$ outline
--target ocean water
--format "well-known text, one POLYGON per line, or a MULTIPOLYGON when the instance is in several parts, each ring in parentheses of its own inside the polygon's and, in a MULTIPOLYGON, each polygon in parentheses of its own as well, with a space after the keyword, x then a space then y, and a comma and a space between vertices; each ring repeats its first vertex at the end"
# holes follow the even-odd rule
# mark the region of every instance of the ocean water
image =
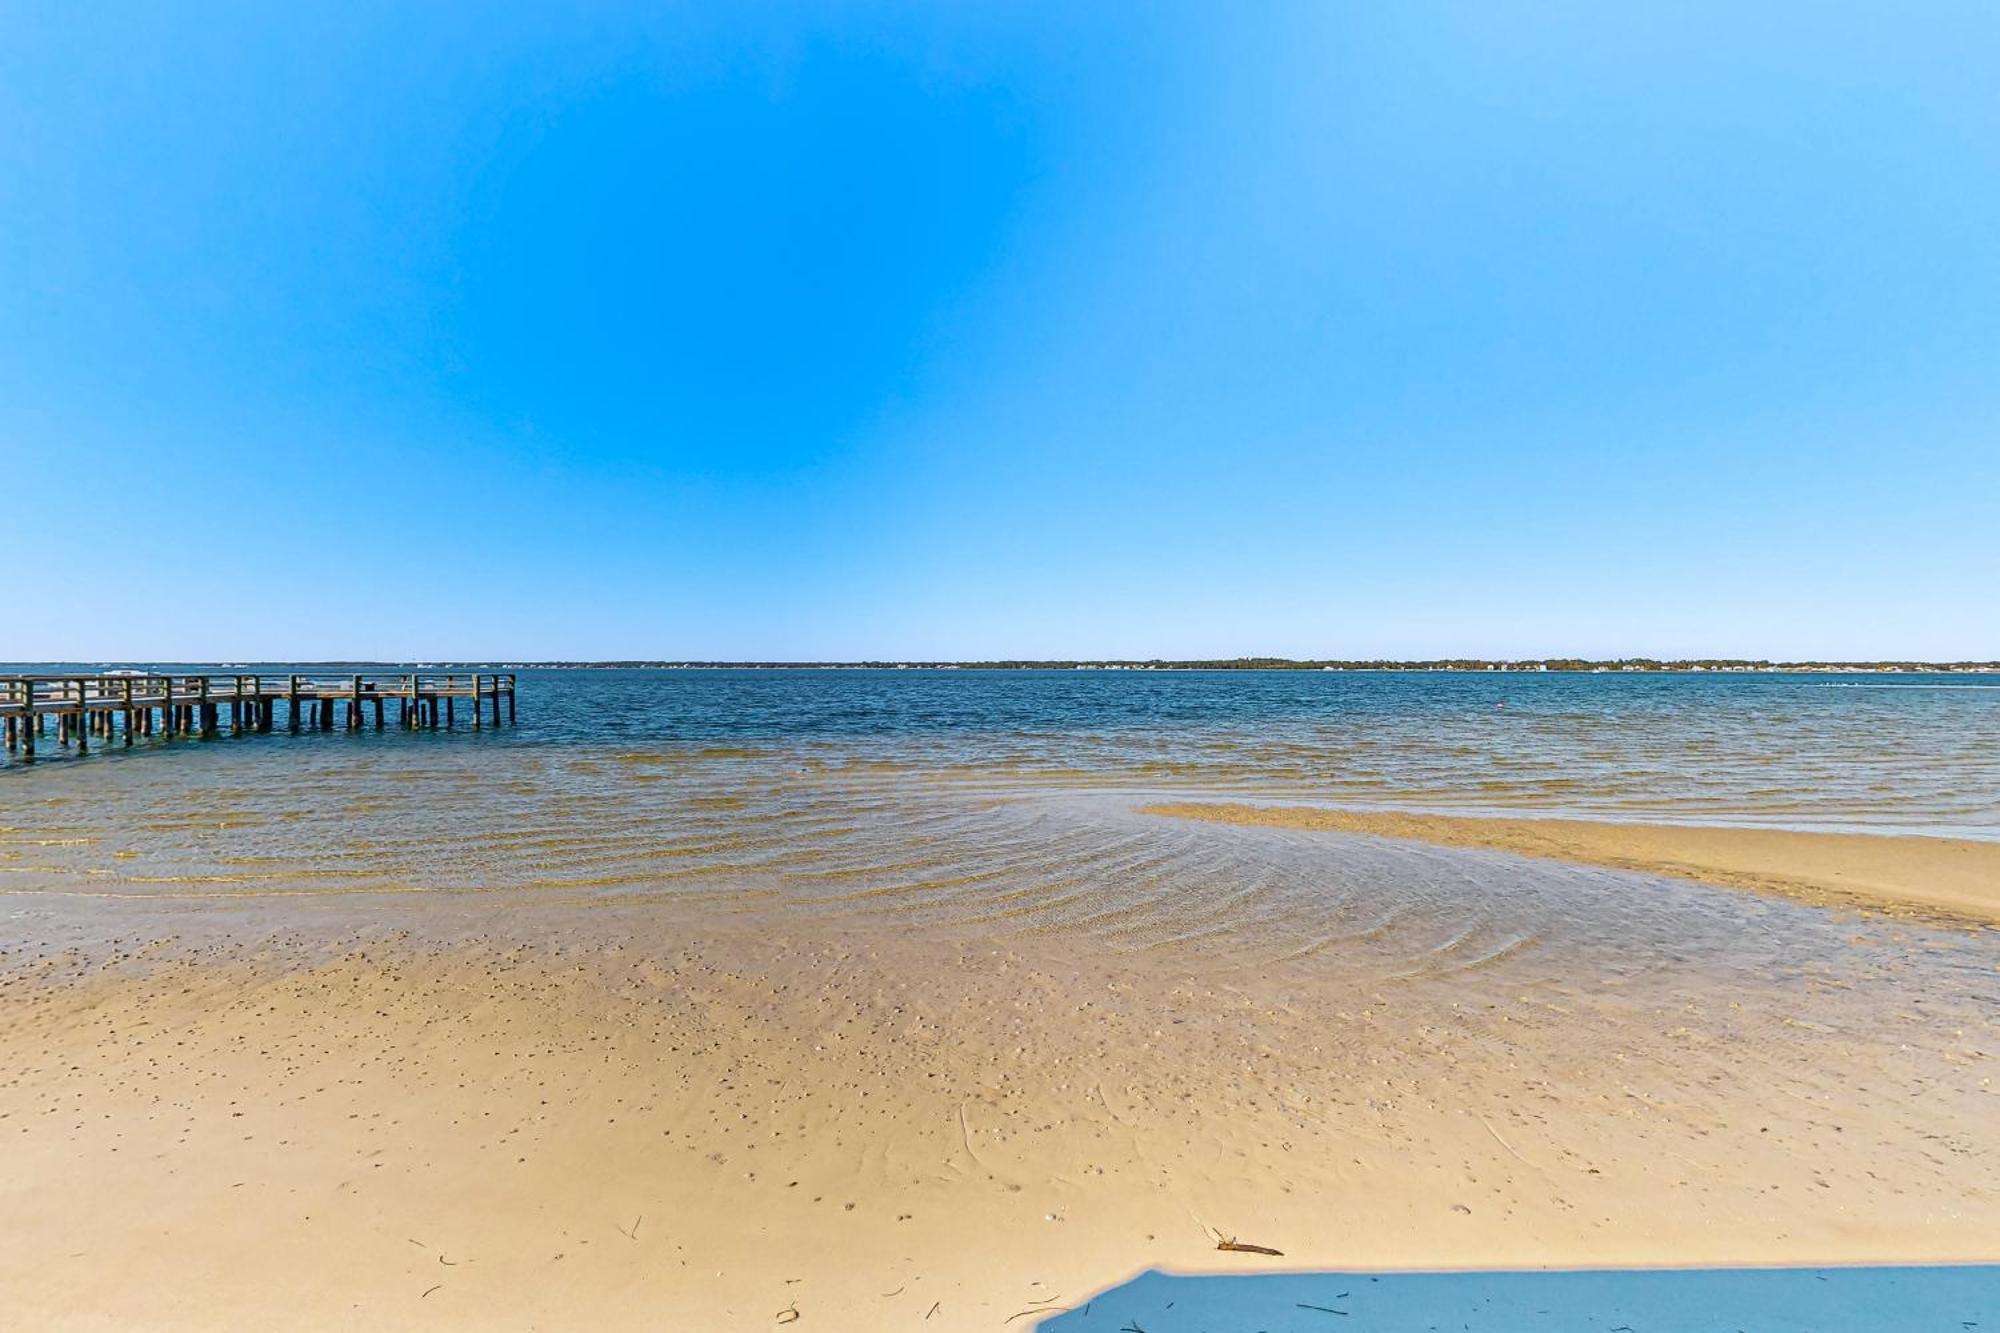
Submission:
MULTIPOLYGON (((1531 813, 2000 837, 2000 676, 1650 675, 1253 672, 545 670, 520 673, 519 727, 456 732, 346 731, 101 746, 80 760, 45 743, 41 762, 0 766, 0 890, 146 896, 525 890, 547 895, 719 895, 734 900, 781 899, 943 920, 986 919, 1154 936, 1295 925, 1299 909, 1340 899, 1322 836, 1197 827, 1135 813, 1147 798, 1187 795, 1477 813, 1531 813)), ((1349 895, 1412 916, 1408 893, 1385 889, 1349 895)), ((1358 924, 1324 914, 1297 947, 1358 924)))
MULTIPOLYGON (((724 768, 738 760, 792 768, 875 770, 962 784, 1140 787, 1476 813, 1540 812, 1616 818, 1926 832, 2000 838, 2000 675, 1685 674, 740 670, 532 670, 521 673, 521 727, 479 735, 338 737, 374 771, 429 763, 443 746, 508 754, 498 764, 596 757, 724 768)), ((148 770, 152 780, 172 784, 178 775, 238 770, 250 781, 293 772, 303 749, 319 764, 330 738, 277 736, 214 747, 201 764, 148 770)))
POLYGON ((1187 795, 1474 812, 1495 811, 2000 836, 2000 678, 1916 677, 608 670, 522 672, 516 729, 286 735, 147 743, 0 769, 0 955, 34 958, 65 942, 131 941, 221 921, 267 933, 332 921, 378 929, 504 912, 516 937, 580 919, 800 925, 981 934, 1131 955, 1164 951, 1179 963, 1400 994, 1410 1013, 1535 1012, 1565 1016, 1567 1046, 1628 1058, 1635 1022, 1666 1050, 1658 1067, 1686 1069, 1694 1027, 1720 1052, 1783 1051, 1789 1079, 1818 1096, 1828 1068, 1986 1107, 1992 1092, 1960 1077, 1995 1051, 2000 934, 1871 919, 1679 880, 1350 835, 1186 821, 1144 813, 1149 799, 1187 795))

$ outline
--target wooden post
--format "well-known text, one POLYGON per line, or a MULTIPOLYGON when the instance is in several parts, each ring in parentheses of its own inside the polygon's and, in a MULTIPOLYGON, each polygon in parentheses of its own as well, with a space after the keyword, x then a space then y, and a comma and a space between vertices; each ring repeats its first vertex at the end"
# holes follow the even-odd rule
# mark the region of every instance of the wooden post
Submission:
POLYGON ((397 701, 400 724, 408 730, 456 730, 460 695, 469 698, 473 729, 502 725, 503 701, 508 724, 517 719, 517 678, 511 673, 408 673, 400 679, 352 673, 345 682, 294 674, 287 677, 172 672, 161 675, 0 677, 0 744, 25 759, 32 758, 40 740, 53 734, 56 743, 86 756, 94 743, 132 745, 139 736, 216 738, 221 732, 222 706, 228 704, 231 735, 272 730, 278 702, 288 703, 292 731, 308 725, 329 732, 339 727, 337 710, 345 706, 349 730, 364 728, 371 703, 376 730, 384 727, 387 700, 397 701))

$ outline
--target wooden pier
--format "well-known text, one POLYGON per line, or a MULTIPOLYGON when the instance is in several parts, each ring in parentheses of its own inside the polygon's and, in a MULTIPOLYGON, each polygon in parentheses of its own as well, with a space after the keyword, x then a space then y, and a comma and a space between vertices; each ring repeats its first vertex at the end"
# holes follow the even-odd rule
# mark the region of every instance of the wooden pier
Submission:
POLYGON ((131 746, 137 738, 216 737, 226 728, 230 734, 269 733, 276 728, 282 704, 287 731, 382 728, 431 729, 456 727, 462 702, 473 730, 516 720, 516 676, 512 673, 415 673, 332 675, 121 673, 100 674, 0 675, 0 723, 7 753, 25 762, 36 759, 38 738, 85 755, 93 744, 131 746))

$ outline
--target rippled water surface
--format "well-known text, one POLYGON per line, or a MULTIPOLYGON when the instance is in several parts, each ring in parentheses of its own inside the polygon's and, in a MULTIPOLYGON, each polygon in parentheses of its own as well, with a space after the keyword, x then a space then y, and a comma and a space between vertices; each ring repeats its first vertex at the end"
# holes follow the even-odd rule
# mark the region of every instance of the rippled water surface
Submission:
POLYGON ((1967 936, 1880 923, 1864 942, 1841 915, 1680 881, 1378 839, 1181 821, 1142 813, 1148 796, 1190 793, 1475 811, 1503 810, 2000 836, 2000 681, 1974 677, 1911 678, 1250 674, 550 671, 522 675, 518 729, 285 735, 150 744, 0 770, 0 883, 18 939, 70 913, 132 905, 364 903, 379 916, 401 903, 668 904, 724 913, 772 909, 856 922, 1055 935, 1123 952, 1178 947, 1256 967, 1333 967, 1352 980, 1448 981, 1461 993, 1635 986, 1696 1002, 1747 984, 1805 987, 1835 958, 1847 988, 1869 977, 1871 1022, 1906 984, 1957 997, 1976 1028, 1993 1023, 1994 931, 1967 936))
MULTIPOLYGON (((777 770, 869 767, 959 781, 1097 784, 1262 792, 1354 804, 1396 804, 1464 811, 1535 809, 1597 815, 1833 827, 1895 827, 2000 838, 2000 675, 1329 673, 1310 672, 604 671, 523 672, 521 727, 471 738, 366 738, 365 772, 420 765, 442 744, 476 747, 497 774, 512 764, 594 758, 679 764, 763 760, 777 770)), ((325 747, 327 739, 279 737, 229 749, 229 760, 149 772, 156 783, 197 782, 225 767, 256 783, 297 775, 298 746, 325 747)))
MULTIPOLYGON (((1252 835, 1188 828, 1132 812, 1143 794, 1199 793, 1473 812, 1510 811, 2000 836, 2000 678, 1976 676, 1665 675, 594 670, 524 672, 517 729, 285 735, 142 745, 0 769, 0 870, 8 887, 97 895, 510 889, 628 895, 711 891, 946 916, 1180 933, 1242 929, 1307 895, 1331 902, 1315 841, 1265 833, 1251 864, 1239 864, 1252 835)), ((1411 915, 1411 903, 1391 897, 1384 913, 1411 915)), ((1365 913, 1341 929, 1372 930, 1365 913)))

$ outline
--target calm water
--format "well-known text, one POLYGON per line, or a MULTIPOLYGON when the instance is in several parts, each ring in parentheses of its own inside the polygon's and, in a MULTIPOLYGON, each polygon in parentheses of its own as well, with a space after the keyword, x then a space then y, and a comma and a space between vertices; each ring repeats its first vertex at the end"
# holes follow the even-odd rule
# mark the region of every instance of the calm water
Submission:
POLYGON ((1956 1047, 2000 1023, 1993 992, 2000 932, 1959 933, 1853 919, 1788 902, 1672 880, 1369 838, 1180 821, 1139 812, 1149 795, 1191 793, 1468 811, 1503 810, 2000 836, 2000 680, 1990 678, 1722 677, 1274 673, 672 672, 524 672, 517 730, 270 736, 146 745, 0 771, 0 945, 59 938, 66 923, 194 912, 360 913, 375 922, 420 910, 616 904, 1059 936, 1118 951, 1188 948, 1230 965, 1334 968, 1351 981, 1449 984, 1451 996, 1538 994, 1570 1007, 1619 992, 1702 1009, 1745 1034, 1880 1027, 1916 987, 1933 1007, 1884 1051, 1956 1047))
MULTIPOLYGON (((1603 817, 1914 831, 2000 838, 2000 676, 1636 675, 1254 672, 541 671, 522 673, 520 729, 476 735, 273 738, 201 747, 200 760, 144 761, 148 789, 225 779, 296 786, 302 759, 323 782, 349 764, 361 775, 389 776, 473 761, 497 780, 578 760, 697 768, 726 782, 753 772, 868 772, 992 787, 1089 786, 1270 795, 1354 806, 1410 806, 1455 812, 1543 811, 1603 817)), ((37 777, 34 792, 137 781, 98 756, 90 779, 37 777)))
MULTIPOLYGON (((1156 881, 1208 873, 1176 859, 1223 837, 1131 813, 1144 794, 1203 793, 1341 804, 1933 832, 2000 838, 2000 677, 863 671, 541 671, 522 674, 519 728, 469 732, 276 735, 141 746, 0 768, 0 866, 10 887, 138 893, 524 888, 626 892, 702 889, 840 898, 857 893, 917 907, 974 902, 983 910, 1115 912, 1119 902, 1170 898, 1156 881)), ((1265 865, 1236 887, 1250 897, 1274 872, 1265 865)))

